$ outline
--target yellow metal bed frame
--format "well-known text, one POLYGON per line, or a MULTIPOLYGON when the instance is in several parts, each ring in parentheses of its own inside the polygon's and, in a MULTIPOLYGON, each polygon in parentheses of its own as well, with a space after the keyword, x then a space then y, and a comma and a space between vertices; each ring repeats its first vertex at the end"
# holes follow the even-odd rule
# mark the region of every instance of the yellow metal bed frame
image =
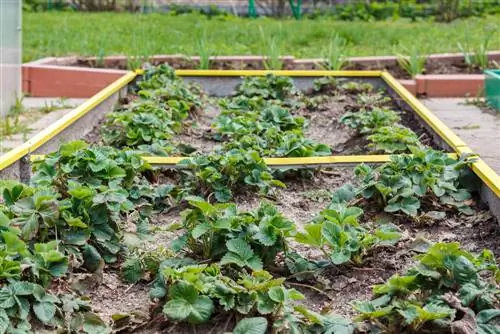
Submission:
MULTIPOLYGON (((369 77, 380 78, 399 95, 438 136, 451 147, 454 152, 450 156, 455 156, 466 153, 475 154, 464 142, 394 78, 388 72, 380 71, 266 71, 258 70, 254 71, 226 70, 177 70, 176 75, 183 77, 227 77, 262 76, 271 73, 277 75, 296 77, 321 77, 326 76, 349 77, 369 77)), ((31 161, 42 157, 31 153, 53 138, 69 126, 74 123, 108 98, 126 86, 143 73, 140 69, 134 72, 129 72, 50 126, 25 143, 17 147, 0 157, 0 171, 26 156, 30 156, 31 161)), ((340 155, 336 156, 301 158, 265 158, 266 163, 270 166, 316 166, 337 164, 378 163, 389 161, 390 155, 340 155)), ((472 170, 496 196, 500 198, 500 177, 479 157, 472 165, 472 170)), ((145 156, 145 160, 154 165, 174 165, 184 158, 180 157, 169 157, 145 156)))

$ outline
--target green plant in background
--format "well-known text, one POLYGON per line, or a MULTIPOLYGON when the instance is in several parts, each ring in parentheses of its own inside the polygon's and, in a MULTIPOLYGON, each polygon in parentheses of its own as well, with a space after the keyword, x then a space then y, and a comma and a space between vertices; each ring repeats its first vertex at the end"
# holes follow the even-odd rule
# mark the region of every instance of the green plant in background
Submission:
POLYGON ((470 68, 476 67, 482 70, 487 69, 489 65, 489 61, 488 54, 489 46, 491 39, 499 33, 498 28, 494 28, 484 33, 482 40, 478 42, 475 46, 472 46, 467 35, 466 35, 462 45, 461 41, 457 43, 459 50, 463 53, 464 59, 465 64, 470 68))
POLYGON ((379 91, 374 93, 363 93, 363 92, 356 96, 357 106, 353 107, 362 110, 372 110, 376 109, 385 108, 391 105, 391 97, 385 96, 383 92, 379 91))
POLYGON ((277 35, 266 35, 266 34, 260 25, 259 28, 261 39, 261 43, 264 47, 264 51, 261 53, 265 56, 264 65, 265 69, 270 70, 282 70, 283 64, 281 57, 281 26, 277 35))
POLYGON ((199 86, 185 83, 176 77, 174 69, 167 65, 161 65, 156 67, 146 69, 143 80, 138 83, 140 98, 109 114, 101 130, 103 142, 108 145, 131 148, 140 153, 153 154, 167 156, 178 153, 178 149, 172 141, 172 135, 181 133, 186 129, 185 123, 194 121, 198 116, 203 105, 202 92, 199 86))
POLYGON ((270 74, 265 76, 245 77, 237 89, 236 94, 240 96, 244 96, 250 98, 259 96, 266 100, 285 100, 290 97, 298 94, 293 81, 290 77, 282 76, 277 76, 270 74))
POLYGON ((404 49, 403 51, 406 55, 398 54, 398 63, 401 68, 410 75, 411 78, 415 78, 416 76, 424 73, 427 60, 427 56, 423 55, 416 45, 409 49, 404 49))
POLYGON ((371 111, 362 110, 357 112, 347 112, 341 117, 340 122, 345 125, 355 129, 362 134, 368 134, 372 133, 378 129, 382 127, 390 126, 395 123, 400 122, 401 119, 397 112, 387 109, 378 109, 378 108, 371 111))
POLYGON ((393 126, 386 126, 376 129, 374 133, 366 138, 371 142, 368 146, 376 148, 375 150, 393 154, 396 153, 404 153, 409 152, 409 147, 413 146, 417 146, 420 144, 418 136, 413 131, 406 127, 399 125, 395 125, 393 126))
POLYGON ((342 70, 348 63, 346 56, 346 46, 347 44, 345 39, 341 37, 338 33, 333 33, 330 37, 328 45, 325 48, 322 53, 322 57, 325 59, 324 63, 318 64, 323 68, 327 70, 342 70))
POLYGON ((208 70, 210 67, 210 57, 213 56, 212 52, 213 52, 210 41, 208 41, 205 30, 198 38, 197 42, 199 61, 199 69, 204 70, 208 70))
MULTIPOLYGON (((303 133, 305 125, 304 118, 293 116, 289 110, 282 106, 264 100, 263 96, 267 97, 279 95, 289 95, 283 92, 270 91, 260 82, 249 82, 246 88, 240 89, 248 95, 254 95, 249 98, 244 95, 240 95, 231 100, 226 100, 221 103, 222 111, 211 124, 215 130, 217 140, 228 140, 224 142, 223 149, 227 151, 235 149, 255 150, 262 156, 272 156, 305 157, 327 155, 331 154, 330 148, 326 145, 320 144, 305 138, 303 133)), ((278 86, 279 91, 284 88, 278 86)))
POLYGON ((439 331, 446 332, 464 328, 466 322, 476 333, 485 334, 498 332, 498 325, 494 319, 500 317, 498 293, 499 274, 493 253, 485 249, 479 255, 474 255, 461 248, 458 243, 435 243, 425 253, 417 256, 418 263, 401 276, 395 275, 388 279, 386 283, 373 286, 373 291, 376 298, 367 302, 357 302, 354 307, 359 313, 356 319, 365 321, 369 325, 370 330, 392 333, 400 332, 439 331))
POLYGON ((8 112, 3 119, 0 119, 0 138, 7 137, 19 133, 26 133, 30 130, 28 126, 22 123, 20 117, 26 110, 23 105, 24 96, 16 97, 14 105, 11 106, 8 112))
POLYGON ((363 83, 352 81, 348 81, 350 82, 345 83, 340 86, 341 90, 347 93, 348 94, 367 94, 373 92, 374 88, 372 84, 368 83, 363 83))

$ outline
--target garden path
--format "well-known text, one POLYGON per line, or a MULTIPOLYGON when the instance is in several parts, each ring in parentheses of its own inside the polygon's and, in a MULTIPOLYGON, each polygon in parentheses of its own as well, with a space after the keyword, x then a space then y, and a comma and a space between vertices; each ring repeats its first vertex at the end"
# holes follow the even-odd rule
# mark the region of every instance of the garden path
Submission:
POLYGON ((483 111, 478 107, 467 102, 467 100, 462 98, 432 98, 421 101, 443 122, 453 131, 476 153, 480 155, 487 164, 500 175, 500 113, 495 115, 493 112, 483 111))

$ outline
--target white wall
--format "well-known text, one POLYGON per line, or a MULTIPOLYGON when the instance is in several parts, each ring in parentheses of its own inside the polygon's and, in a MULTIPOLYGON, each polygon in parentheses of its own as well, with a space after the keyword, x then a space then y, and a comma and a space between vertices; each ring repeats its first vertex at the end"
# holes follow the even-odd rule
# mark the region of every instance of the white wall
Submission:
POLYGON ((4 116, 15 102, 16 97, 21 93, 21 59, 22 55, 21 34, 21 4, 22 0, 0 0, 0 116, 4 116))

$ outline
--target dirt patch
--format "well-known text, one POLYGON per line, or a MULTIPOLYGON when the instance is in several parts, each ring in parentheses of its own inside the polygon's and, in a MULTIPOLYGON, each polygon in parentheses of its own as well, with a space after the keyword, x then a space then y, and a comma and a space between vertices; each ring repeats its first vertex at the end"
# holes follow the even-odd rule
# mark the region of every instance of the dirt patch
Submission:
POLYGON ((89 295, 92 302, 93 311, 97 313, 101 318, 109 324, 112 323, 112 316, 115 314, 133 314, 145 320, 149 318, 150 301, 149 296, 149 287, 145 284, 141 282, 134 284, 128 284, 122 281, 117 272, 104 272, 102 279, 102 283, 91 289, 89 295))
MULTIPOLYGON (((463 60, 451 61, 443 61, 428 59, 425 66, 424 74, 481 74, 482 70, 476 66, 468 66, 463 60)), ((344 70, 384 70, 389 72, 395 77, 399 79, 411 79, 410 75, 396 63, 367 65, 363 63, 350 62, 344 70)), ((225 70, 261 70, 265 69, 262 61, 241 61, 215 60, 210 62, 210 69, 225 70)), ((106 62, 99 62, 95 60, 84 58, 80 58, 70 66, 97 68, 106 68, 126 70, 129 69, 125 60, 106 60, 106 62)), ((151 65, 167 64, 176 69, 198 69, 198 61, 192 61, 187 58, 180 58, 166 61, 154 61, 151 65)), ((284 63, 284 68, 289 70, 302 69, 301 65, 294 65, 294 63, 284 63)), ((493 67, 494 63, 490 63, 490 67, 493 67)))
POLYGON ((177 144, 187 145, 196 149, 196 152, 204 153, 208 153, 214 150, 215 147, 221 143, 212 139, 212 129, 211 125, 213 120, 219 113, 217 106, 213 105, 207 105, 196 119, 187 122, 185 129, 182 133, 174 137, 174 142, 177 144))

